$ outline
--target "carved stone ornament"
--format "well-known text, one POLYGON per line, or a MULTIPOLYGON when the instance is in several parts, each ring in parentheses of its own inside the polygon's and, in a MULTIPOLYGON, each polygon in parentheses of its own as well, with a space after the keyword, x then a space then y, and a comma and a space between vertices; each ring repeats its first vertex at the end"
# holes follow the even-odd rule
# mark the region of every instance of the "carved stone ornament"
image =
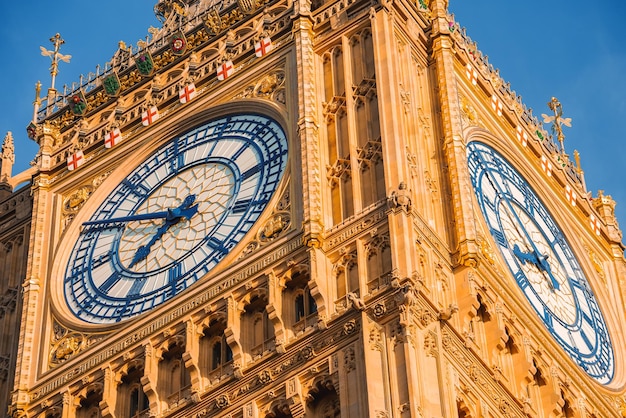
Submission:
POLYGON ((287 191, 284 192, 281 199, 276 205, 272 212, 272 216, 264 223, 257 233, 255 239, 251 240, 243 250, 239 259, 246 257, 260 248, 274 241, 283 235, 283 233, 291 228, 290 199, 288 188, 290 186, 286 186, 287 191))
POLYGON ((390 209, 395 210, 401 210, 407 213, 411 211, 412 204, 409 191, 408 192, 406 183, 401 182, 398 187, 397 191, 394 190, 388 198, 388 205, 390 209))
POLYGON ((355 320, 349 320, 351 321, 346 322, 343 327, 343 332, 344 330, 345 335, 349 335, 353 333, 357 329, 357 325, 355 320))
POLYGON ((94 187, 90 185, 85 185, 76 190, 64 199, 63 204, 63 212, 65 216, 70 215, 76 213, 83 205, 92 193, 93 193, 94 187))
POLYGON ((286 104, 285 79, 285 72, 281 69, 269 73, 256 80, 255 83, 248 86, 239 94, 234 97, 236 98, 262 98, 277 102, 281 104, 286 104))
POLYGON ((291 215, 287 212, 282 212, 274 214, 268 221, 267 220, 261 229, 258 236, 259 241, 264 243, 267 242, 272 241, 282 235, 282 232, 286 230, 290 227, 291 223, 291 215))
POLYGON ((384 303, 379 303, 375 305, 372 311, 372 312, 376 318, 380 318, 386 314, 386 310, 387 311, 385 306, 384 303))
POLYGON ((347 347, 344 351, 344 362, 345 372, 348 373, 351 371, 356 369, 356 354, 354 348, 350 347, 347 347))
POLYGON ((380 331, 378 327, 374 325, 370 329, 369 335, 369 339, 370 349, 380 351, 382 351, 382 337, 380 331))
POLYGON ((228 407, 230 404, 230 400, 228 396, 224 394, 225 395, 218 396, 215 401, 215 404, 218 409, 222 409, 228 407))
POLYGON ((424 351, 426 354, 426 356, 433 357, 435 357, 437 352, 437 339, 436 335, 432 332, 428 332, 424 337, 424 351))
POLYGON ((306 346, 301 350, 301 354, 304 359, 308 360, 312 358, 316 355, 312 346, 306 346))
POLYGON ((258 375, 258 380, 260 384, 265 385, 269 383, 273 380, 271 373, 269 370, 262 370, 258 375))

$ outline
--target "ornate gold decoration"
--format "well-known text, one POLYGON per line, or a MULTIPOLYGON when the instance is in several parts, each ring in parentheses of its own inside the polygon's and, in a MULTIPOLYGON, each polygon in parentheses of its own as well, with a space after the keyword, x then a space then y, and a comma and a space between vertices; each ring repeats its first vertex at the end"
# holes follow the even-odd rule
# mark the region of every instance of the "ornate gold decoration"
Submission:
POLYGON ((66 329, 59 324, 55 322, 54 327, 54 334, 50 343, 51 347, 49 358, 49 367, 55 367, 63 363, 71 358, 87 347, 88 343, 88 339, 84 334, 66 329))
POLYGON ((605 274, 604 269, 602 265, 602 262, 596 253, 589 247, 585 245, 585 249, 586 249, 588 253, 595 270, 602 279, 605 280, 605 274))
POLYGON ((107 178, 111 171, 110 171, 94 177, 91 181, 91 184, 87 184, 80 187, 64 198, 63 201, 62 213, 64 217, 64 225, 68 225, 77 213, 99 185, 107 178))
POLYGON ((169 17, 173 15, 182 16, 186 16, 186 5, 184 1, 180 0, 161 0, 158 4, 154 6, 154 12, 156 16, 161 22, 165 22, 169 17))
POLYGON ((221 17, 219 13, 219 9, 216 7, 208 11, 206 18, 205 18, 204 22, 208 33, 213 36, 218 34, 225 29, 225 25, 222 22, 221 17))
POLYGON ((465 96, 461 96, 461 109, 462 115, 464 120, 466 120, 468 125, 473 126, 479 126, 479 119, 478 114, 467 98, 465 96))
POLYGON ((238 5, 240 10, 246 14, 251 14, 255 12, 259 7, 262 2, 263 1, 255 0, 237 0, 238 5))

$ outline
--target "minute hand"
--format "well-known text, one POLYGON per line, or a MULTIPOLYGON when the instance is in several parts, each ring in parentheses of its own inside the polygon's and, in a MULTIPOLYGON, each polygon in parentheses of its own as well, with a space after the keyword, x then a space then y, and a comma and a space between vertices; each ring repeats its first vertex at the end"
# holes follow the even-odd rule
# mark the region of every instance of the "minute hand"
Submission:
POLYGON ((96 220, 84 222, 82 225, 87 226, 118 223, 144 220, 163 219, 173 219, 179 217, 178 211, 188 207, 195 201, 195 195, 189 195, 183 202, 180 207, 152 213, 146 213, 131 215, 123 217, 96 220))
POLYGON ((163 219, 168 217, 168 211, 161 211, 159 212, 138 214, 121 217, 107 219, 88 221, 81 224, 84 226, 88 226, 105 224, 126 222, 146 220, 163 219))

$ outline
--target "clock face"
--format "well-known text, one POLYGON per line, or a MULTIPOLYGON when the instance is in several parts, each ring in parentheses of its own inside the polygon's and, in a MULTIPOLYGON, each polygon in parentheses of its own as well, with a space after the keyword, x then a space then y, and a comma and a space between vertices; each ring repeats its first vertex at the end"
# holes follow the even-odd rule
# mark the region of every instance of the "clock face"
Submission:
POLYGON ((275 191, 286 167, 287 157, 287 141, 284 131, 273 119, 250 114, 225 117, 211 121, 180 136, 160 147, 133 170, 105 199, 88 221, 83 223, 79 237, 70 255, 64 278, 65 299, 70 309, 78 318, 91 323, 112 323, 133 317, 168 300, 199 280, 221 261, 242 239, 258 219, 275 191))
POLYGON ((471 179, 480 207, 492 235, 506 263, 520 288, 540 318, 556 340, 572 359, 578 363, 588 374, 604 385, 612 380, 614 369, 614 355, 606 325, 597 302, 578 262, 566 239, 548 211, 527 182, 500 154, 488 146, 478 142, 470 142, 468 146, 468 162, 471 179))

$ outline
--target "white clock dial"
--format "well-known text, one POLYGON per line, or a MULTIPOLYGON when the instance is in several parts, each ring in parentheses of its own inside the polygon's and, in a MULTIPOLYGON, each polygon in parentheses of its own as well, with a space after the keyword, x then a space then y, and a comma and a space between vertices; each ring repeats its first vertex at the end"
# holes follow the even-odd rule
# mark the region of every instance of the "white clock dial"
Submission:
POLYGON ((605 384, 612 380, 614 373, 614 353, 606 324, 595 297, 572 250, 560 229, 533 189, 505 158, 489 146, 478 142, 470 142, 467 147, 469 172, 478 202, 488 227, 509 269, 521 290, 541 320, 567 354, 598 382, 605 384))
POLYGON ((287 157, 287 141, 284 131, 274 120, 260 115, 245 114, 225 117, 210 121, 166 143, 141 162, 104 200, 88 221, 83 223, 82 230, 67 263, 64 282, 65 299, 70 310, 81 320, 96 323, 112 323, 133 317, 165 302, 200 280, 216 266, 242 239, 261 215, 276 189, 286 167, 287 157))

